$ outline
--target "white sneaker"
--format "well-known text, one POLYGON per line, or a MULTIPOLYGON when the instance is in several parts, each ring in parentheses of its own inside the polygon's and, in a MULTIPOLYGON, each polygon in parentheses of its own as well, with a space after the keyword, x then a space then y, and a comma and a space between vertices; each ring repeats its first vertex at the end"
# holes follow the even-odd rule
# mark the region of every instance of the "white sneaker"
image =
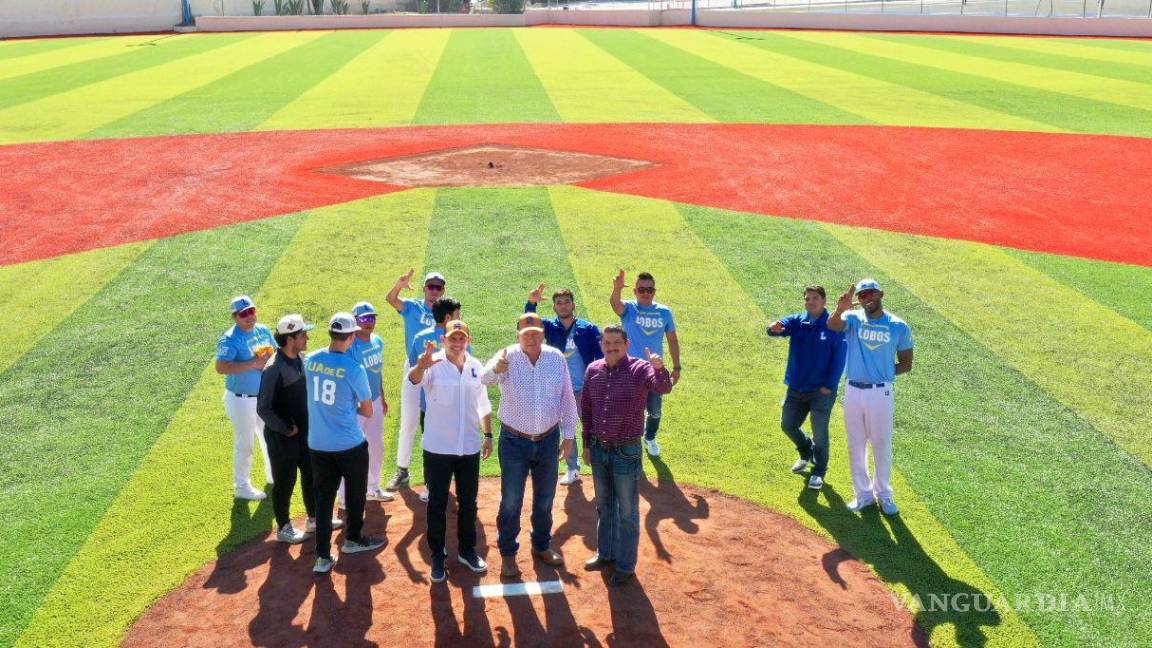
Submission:
POLYGON ((807 470, 810 465, 811 465, 809 460, 801 458, 796 461, 792 467, 791 470, 792 473, 800 474, 807 470))
POLYGON ((824 484, 824 481, 822 477, 818 475, 812 475, 808 481, 808 488, 815 490, 820 490, 824 484))
POLYGON ((562 485, 570 485, 578 482, 582 479, 579 470, 568 470, 564 476, 560 477, 559 482, 562 485))
POLYGON ((289 544, 299 544, 305 541, 307 537, 306 533, 294 527, 291 523, 287 523, 278 530, 277 535, 277 541, 289 544))
POLYGON ((257 489, 249 483, 248 485, 235 489, 235 498, 238 499, 253 501, 260 501, 267 498, 267 494, 264 492, 257 489))
POLYGON ((646 448, 649 455, 654 457, 659 456, 661 452, 660 447, 656 439, 646 439, 645 442, 646 448))
POLYGON ((392 494, 378 487, 376 490, 368 492, 365 498, 369 501, 374 501, 389 502, 395 499, 392 494))
MULTIPOLYGON (((307 518, 305 528, 305 532, 309 534, 314 534, 316 531, 316 518, 307 518)), ((339 518, 332 518, 332 527, 333 531, 343 528, 343 521, 339 518)))
POLYGON ((419 497, 421 502, 426 503, 429 501, 429 493, 427 489, 423 488, 420 492, 419 497))
POLYGON ((852 512, 859 512, 866 508, 875 504, 875 500, 871 499, 854 499, 847 504, 847 509, 852 512))
POLYGON ((314 573, 327 573, 331 571, 337 559, 335 555, 331 558, 318 557, 315 563, 313 570, 314 573))
POLYGON ((892 498, 882 498, 879 499, 880 507, 883 513, 890 516, 895 515, 899 513, 899 509, 892 498))

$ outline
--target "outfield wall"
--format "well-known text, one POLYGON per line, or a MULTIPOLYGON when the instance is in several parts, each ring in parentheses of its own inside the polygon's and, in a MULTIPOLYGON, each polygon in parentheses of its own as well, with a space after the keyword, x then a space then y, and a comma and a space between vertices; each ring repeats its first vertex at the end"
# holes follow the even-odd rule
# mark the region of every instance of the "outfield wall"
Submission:
MULTIPOLYGON (((691 12, 686 9, 649 10, 645 9, 577 10, 533 9, 521 14, 414 14, 376 13, 368 15, 278 16, 253 16, 251 0, 189 0, 198 31, 246 31, 355 28, 525 26, 548 24, 645 27, 691 25, 691 12)), ((751 28, 828 29, 870 31, 916 31, 1142 37, 1152 38, 1152 19, 877 14, 861 13, 804 13, 754 9, 726 10, 706 9, 697 11, 697 24, 704 27, 751 28)), ((180 0, 0 0, 0 37, 163 31, 170 31, 181 21, 180 0)), ((372 10, 392 10, 400 0, 372 0, 372 10)), ((272 0, 266 0, 265 12, 271 12, 272 0)))

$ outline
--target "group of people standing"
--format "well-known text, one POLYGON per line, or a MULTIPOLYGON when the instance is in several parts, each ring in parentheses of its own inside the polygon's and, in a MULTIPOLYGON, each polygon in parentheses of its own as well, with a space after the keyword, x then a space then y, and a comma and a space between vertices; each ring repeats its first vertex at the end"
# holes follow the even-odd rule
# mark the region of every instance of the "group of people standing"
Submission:
POLYGON ((255 438, 262 448, 281 542, 298 543, 315 533, 317 557, 314 572, 330 572, 336 558, 330 547, 332 530, 346 524, 342 553, 372 551, 385 542, 362 534, 366 500, 388 501, 410 481, 409 469, 416 432, 423 426, 422 444, 432 582, 446 579, 446 515, 450 485, 456 481, 458 562, 474 572, 485 572, 488 566, 475 550, 479 464, 493 453, 493 435, 488 387, 499 387, 501 501, 497 517, 501 577, 518 577, 520 519, 527 480, 532 478, 531 554, 553 567, 563 564, 563 557, 551 547, 552 509, 561 458, 568 466, 559 483, 569 485, 580 481, 580 458, 592 468, 598 510, 597 553, 584 564, 589 571, 613 565, 612 583, 623 584, 634 576, 639 538, 638 480, 643 446, 656 456, 663 397, 681 377, 680 351, 671 309, 655 301, 655 279, 646 272, 637 276, 634 301, 621 299, 626 280, 622 269, 613 281, 610 303, 621 322, 603 328, 576 317, 573 292, 559 289, 552 296, 555 318, 544 319, 536 313, 545 285, 532 291, 516 324, 516 341, 483 363, 472 356, 470 327, 461 318, 461 303, 444 295, 447 280, 435 271, 424 276, 423 299, 403 299, 399 293, 411 288, 412 270, 399 278, 385 299, 405 321, 405 351, 396 475, 381 489, 383 421, 389 409, 382 385, 383 343, 375 332, 377 310, 367 301, 329 319, 329 347, 304 355, 312 326, 296 313, 281 317, 274 333, 257 321, 255 304, 245 295, 231 301, 234 324, 219 340, 216 369, 226 376, 225 408, 234 427, 234 482, 236 498, 256 500, 267 496, 249 481, 255 438), (298 473, 307 515, 305 530, 294 528, 288 512, 298 473), (662 358, 665 337, 673 364, 670 372, 662 358), (339 498, 344 519, 330 515, 339 498))

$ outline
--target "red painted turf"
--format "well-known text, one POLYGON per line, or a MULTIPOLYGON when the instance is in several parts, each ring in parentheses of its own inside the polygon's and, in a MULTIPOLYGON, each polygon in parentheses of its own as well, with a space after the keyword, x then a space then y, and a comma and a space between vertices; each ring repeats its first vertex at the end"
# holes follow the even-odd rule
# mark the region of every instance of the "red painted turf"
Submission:
POLYGON ((6 188, 0 195, 0 219, 6 244, 0 247, 0 266, 272 216, 396 191, 400 188, 322 173, 314 170, 358 161, 484 143, 530 146, 657 161, 653 168, 583 183, 589 188, 743 211, 984 242, 1018 248, 1152 266, 1152 187, 1146 163, 1152 158, 1152 139, 1105 136, 911 128, 756 125, 552 125, 499 125, 254 133, 46 143, 0 147, 0 175, 6 188))

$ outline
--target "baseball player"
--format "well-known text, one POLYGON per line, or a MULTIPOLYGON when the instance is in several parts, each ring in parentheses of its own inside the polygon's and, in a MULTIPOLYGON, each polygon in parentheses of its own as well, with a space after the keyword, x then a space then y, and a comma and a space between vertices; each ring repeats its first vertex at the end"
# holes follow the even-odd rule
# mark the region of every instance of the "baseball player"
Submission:
POLYGON ((233 427, 234 436, 233 455, 233 475, 235 498, 247 500, 262 500, 267 497, 266 493, 255 488, 250 480, 253 452, 253 438, 257 439, 263 455, 266 483, 273 484, 273 474, 263 433, 264 423, 257 413, 257 399, 260 389, 262 370, 278 348, 269 328, 258 323, 256 306, 250 297, 242 295, 231 300, 231 311, 234 325, 224 332, 217 344, 215 371, 225 376, 224 407, 233 427))
POLYGON ((844 332, 847 349, 846 367, 847 385, 843 403, 850 464, 855 498, 846 506, 854 513, 878 502, 885 515, 896 515, 899 510, 894 500, 890 480, 891 475, 895 376, 911 371, 913 360, 913 342, 910 328, 902 319, 884 311, 882 301, 884 294, 878 282, 872 279, 863 279, 839 297, 835 312, 826 320, 829 330, 844 332), (871 445, 875 472, 870 477, 867 462, 867 448, 871 445))
MULTIPOLYGON (((383 419, 388 410, 388 404, 383 394, 382 385, 382 373, 384 344, 380 336, 374 333, 377 316, 376 310, 370 302, 362 301, 354 305, 352 312, 360 329, 355 334, 349 354, 359 360, 367 373, 373 402, 373 414, 369 417, 363 417, 358 420, 368 442, 369 456, 369 469, 367 483, 367 499, 371 501, 393 501, 393 495, 380 487, 383 452, 383 419)), ((343 502, 343 491, 339 497, 343 502)))
MULTIPOLYGON (((387 295, 386 300, 404 320, 404 350, 410 349, 417 334, 435 324, 432 309, 433 302, 444 294, 446 283, 444 276, 437 272, 430 272, 424 277, 423 299, 399 298, 401 290, 411 290, 411 280, 415 269, 411 269, 401 276, 387 295)), ((412 366, 406 356, 400 392, 400 425, 397 452, 397 472, 384 489, 390 492, 398 490, 409 483, 409 469, 415 436, 420 422, 420 387, 409 382, 406 377, 412 366)))

